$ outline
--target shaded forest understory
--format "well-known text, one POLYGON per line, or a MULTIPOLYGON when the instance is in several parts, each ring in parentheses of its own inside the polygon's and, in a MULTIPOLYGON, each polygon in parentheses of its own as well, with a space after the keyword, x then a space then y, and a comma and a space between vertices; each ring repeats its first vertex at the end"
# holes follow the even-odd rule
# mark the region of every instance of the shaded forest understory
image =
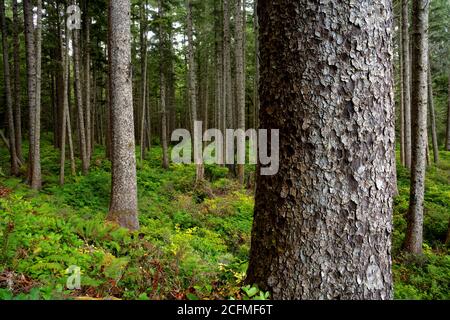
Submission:
MULTIPOLYGON (((69 177, 64 187, 59 186, 58 151, 52 147, 48 137, 44 137, 42 154, 43 174, 43 190, 38 193, 32 191, 21 180, 7 177, 9 157, 5 149, 1 149, 0 222, 0 299, 196 299, 267 299, 267 294, 242 284, 247 267, 254 202, 252 191, 241 187, 234 179, 228 179, 228 170, 217 166, 206 167, 206 182, 195 187, 195 166, 172 165, 168 171, 161 169, 162 150, 155 146, 138 172, 139 206, 141 229, 136 234, 104 222, 108 210, 110 187, 110 163, 104 158, 105 150, 97 148, 93 156, 93 167, 88 176, 69 177), (81 267, 81 290, 66 291, 67 269, 71 264, 81 267)), ((409 172, 398 164, 399 194, 395 201, 393 267, 396 299, 450 299, 450 262, 449 247, 444 245, 450 214, 450 152, 441 152, 439 165, 429 167, 427 177, 424 232, 425 240, 423 257, 406 256, 400 252, 405 233, 409 194, 409 172)), ((245 169, 249 174, 255 168, 249 167, 245 169)))

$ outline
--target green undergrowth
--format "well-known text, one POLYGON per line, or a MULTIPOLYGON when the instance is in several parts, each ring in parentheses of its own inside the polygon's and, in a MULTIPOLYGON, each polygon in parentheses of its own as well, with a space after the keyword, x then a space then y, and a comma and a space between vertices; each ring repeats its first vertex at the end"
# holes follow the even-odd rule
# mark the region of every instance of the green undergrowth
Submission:
MULTIPOLYGON (((8 155, 3 148, 0 153, 0 226, 0 299, 157 299, 267 299, 269 294, 243 284, 249 251, 254 201, 251 191, 242 188, 231 178, 227 168, 212 166, 205 167, 207 182, 195 185, 195 166, 171 165, 168 172, 160 168, 162 157, 160 148, 154 147, 145 162, 139 165, 138 176, 139 208, 141 229, 134 234, 105 222, 110 196, 110 163, 104 157, 105 150, 99 148, 95 151, 89 176, 70 176, 69 163, 66 169, 66 185, 59 186, 58 151, 45 141, 42 146, 43 188, 39 193, 31 191, 21 179, 7 177, 8 155), (81 290, 67 290, 68 268, 77 265, 81 271, 81 290)), ((450 263, 448 249, 443 244, 450 216, 450 153, 442 152, 440 165, 429 168, 427 179, 424 256, 419 258, 402 255, 400 250, 405 231, 409 192, 409 179, 407 171, 399 166, 399 195, 395 201, 394 263, 395 295, 397 299, 450 299, 450 263)))
POLYGON ((450 152, 440 152, 440 160, 437 165, 433 164, 428 167, 426 181, 424 224, 424 255, 420 257, 411 256, 401 252, 402 244, 404 240, 407 223, 407 216, 409 201, 409 189, 410 178, 408 170, 398 164, 398 183, 399 195, 395 200, 393 250, 393 264, 395 299, 421 300, 450 299, 450 259, 449 246, 444 244, 446 238, 450 216, 450 152))

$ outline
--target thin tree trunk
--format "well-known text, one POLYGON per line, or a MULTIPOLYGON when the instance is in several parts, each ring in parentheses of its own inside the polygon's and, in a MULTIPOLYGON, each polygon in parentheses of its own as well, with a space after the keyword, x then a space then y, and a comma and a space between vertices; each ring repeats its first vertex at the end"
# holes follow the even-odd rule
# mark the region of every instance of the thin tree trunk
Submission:
POLYGON ((411 103, 412 109, 413 139, 412 143, 413 147, 412 152, 411 181, 410 202, 408 216, 408 225, 404 247, 407 252, 415 254, 422 254, 423 232, 424 195, 425 187, 426 155, 428 142, 427 139, 427 82, 428 75, 427 71, 428 67, 428 18, 429 0, 413 0, 412 17, 413 33, 412 44, 413 42, 412 57, 412 98, 411 103))
POLYGON ((233 104, 232 87, 231 64, 231 47, 230 24, 230 0, 223 0, 223 42, 224 64, 224 107, 226 110, 226 116, 225 118, 226 122, 225 129, 233 129, 233 104))
POLYGON ((433 158, 436 165, 439 161, 439 152, 437 135, 436 126, 436 115, 434 105, 433 89, 432 82, 431 70, 431 66, 429 63, 428 72, 428 102, 430 110, 431 130, 432 137, 433 153, 433 158))
POLYGON ((67 114, 69 109, 68 107, 69 103, 68 99, 69 77, 68 78, 69 60, 69 42, 67 28, 65 33, 66 37, 66 41, 65 50, 63 45, 62 34, 59 35, 60 39, 60 43, 61 51, 64 50, 64 54, 62 51, 62 59, 63 85, 62 83, 63 91, 62 120, 60 138, 61 138, 60 151, 61 149, 60 158, 60 185, 64 185, 65 181, 65 169, 66 147, 67 114))
MULTIPOLYGON (((71 71, 70 73, 71 66, 71 62, 69 56, 67 56, 68 62, 67 60, 68 66, 66 71, 67 73, 67 81, 64 86, 67 86, 67 99, 68 103, 65 110, 66 118, 67 137, 69 148, 69 153, 71 168, 71 175, 74 176, 76 175, 76 165, 74 152, 74 148, 72 134, 72 128, 71 111, 70 113, 71 107, 71 71)), ((67 30, 67 38, 69 39, 71 35, 71 31, 67 30)))
POLYGON ((11 90, 11 82, 9 62, 9 49, 7 35, 4 0, 0 0, 0 21, 2 37, 3 61, 4 89, 5 87, 6 104, 8 123, 8 131, 10 148, 10 154, 11 174, 15 176, 19 175, 19 167, 17 154, 16 149, 16 142, 15 140, 16 136, 14 124, 14 118, 12 97, 11 90))
POLYGON ((34 165, 34 152, 35 130, 35 124, 36 88, 36 59, 35 50, 36 52, 33 19, 33 7, 30 0, 24 0, 23 2, 25 39, 26 53, 27 84, 27 91, 29 115, 29 145, 28 168, 27 180, 30 185, 32 184, 34 165))
MULTIPOLYGON (((244 54, 244 45, 245 47, 243 36, 243 19, 242 0, 237 0, 236 5, 235 28, 235 46, 236 80, 237 112, 238 110, 238 129, 245 131, 245 81, 244 54)), ((239 181, 243 186, 245 178, 244 164, 237 164, 238 177, 239 181)))
POLYGON ((404 85, 403 62, 403 43, 402 20, 402 8, 401 6, 400 11, 399 25, 398 26, 400 31, 399 34, 399 63, 400 85, 400 113, 399 117, 400 129, 400 157, 401 163, 404 167, 406 165, 405 158, 405 106, 404 85))
POLYGON ((85 26, 85 65, 84 69, 85 79, 85 102, 86 110, 85 108, 86 124, 85 128, 86 138, 86 156, 89 168, 89 163, 92 156, 92 147, 91 134, 92 136, 91 127, 91 121, 92 123, 91 114, 92 110, 91 109, 91 69, 90 65, 91 61, 90 56, 90 29, 91 19, 88 14, 88 0, 86 0, 85 7, 86 5, 86 13, 85 17, 86 21, 85 26))
POLYGON ((34 124, 35 130, 34 139, 34 150, 32 183, 31 184, 32 189, 40 189, 42 185, 41 171, 40 154, 40 148, 41 108, 41 89, 42 67, 41 69, 42 61, 42 0, 37 0, 36 35, 35 41, 36 65, 36 82, 35 117, 34 124))
POLYGON ((408 2, 411 0, 402 0, 402 43, 403 41, 402 50, 402 66, 403 80, 404 114, 404 127, 405 131, 404 135, 405 139, 405 164, 408 169, 411 169, 411 154, 412 150, 411 125, 411 68, 410 51, 409 28, 409 15, 408 2))
MULTIPOLYGON (((187 27, 188 49, 188 62, 189 84, 189 98, 191 110, 192 118, 192 122, 194 126, 193 131, 195 131, 195 122, 199 120, 197 117, 197 85, 195 61, 194 57, 193 38, 193 32, 192 9, 192 0, 187 0, 187 27)), ((202 142, 194 140, 194 159, 196 166, 196 182, 201 182, 204 178, 204 168, 201 157, 202 156, 200 150, 202 150, 202 142)))
POLYGON ((395 160, 395 114, 393 97, 392 0, 372 0, 369 11, 340 0, 314 2, 308 0, 285 0, 282 5, 272 1, 258 1, 261 49, 261 127, 269 130, 280 129, 279 150, 276 143, 270 143, 279 153, 279 171, 262 174, 262 165, 258 170, 255 212, 247 282, 272 293, 272 299, 326 299, 330 300, 389 299, 393 298, 391 247, 395 160), (350 44, 358 42, 358 48, 350 44))
POLYGON ((145 135, 146 112, 147 82, 147 64, 148 60, 147 49, 147 38, 146 15, 146 8, 142 3, 141 8, 141 56, 141 110, 140 137, 140 162, 142 166, 145 156, 145 143, 144 139, 145 135))
POLYGON ((131 230, 139 229, 137 197, 137 189, 134 124, 133 113, 133 96, 131 72, 131 47, 130 12, 131 8, 130 0, 117 0, 109 2, 109 9, 110 17, 109 21, 111 54, 110 58, 111 86, 111 101, 112 169, 112 182, 110 211, 107 219, 131 230))
POLYGON ((87 146, 85 119, 82 93, 81 74, 80 68, 81 68, 80 58, 81 54, 80 49, 80 30, 74 29, 73 32, 73 39, 72 43, 73 47, 74 73, 74 80, 75 90, 74 90, 78 116, 77 122, 78 126, 79 138, 80 156, 82 163, 82 169, 83 175, 87 175, 89 170, 89 164, 87 146))
POLYGON ((15 135, 16 153, 18 158, 23 162, 22 144, 22 122, 21 99, 21 87, 20 64, 20 50, 19 27, 20 23, 18 9, 17 0, 13 0, 13 49, 14 71, 13 99, 14 112, 15 124, 14 122, 15 131, 15 135))
MULTIPOLYGON (((164 65, 164 51, 166 44, 166 40, 165 33, 163 29, 162 21, 160 21, 159 26, 159 30, 160 42, 159 46, 161 62, 160 63, 160 93, 161 115, 161 139, 163 150, 163 161, 162 165, 164 169, 168 169, 169 167, 168 145, 167 132, 166 91, 166 71, 164 65)), ((158 0, 158 11, 160 19, 162 20, 164 13, 163 14, 162 0, 158 0)))
POLYGON ((255 129, 259 127, 259 112, 260 106, 259 87, 260 69, 259 46, 259 22, 257 10, 258 0, 254 0, 254 22, 255 44, 255 72, 254 95, 254 127, 255 129))

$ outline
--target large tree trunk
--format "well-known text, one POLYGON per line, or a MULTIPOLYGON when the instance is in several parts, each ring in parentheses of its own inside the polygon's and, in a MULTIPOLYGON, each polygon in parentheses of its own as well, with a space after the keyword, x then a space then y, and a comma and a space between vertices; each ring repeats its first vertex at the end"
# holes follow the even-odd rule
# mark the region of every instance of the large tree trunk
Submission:
POLYGON ((261 80, 260 94, 261 100, 260 127, 266 129, 280 129, 280 169, 275 176, 257 176, 256 204, 247 282, 258 284, 261 289, 271 291, 273 299, 392 299, 391 254, 392 220, 395 167, 395 143, 392 56, 392 4, 390 0, 357 1, 352 4, 338 0, 323 2, 312 2, 308 0, 286 0, 282 1, 259 1, 258 12, 260 26, 261 80))
POLYGON ((411 69, 410 52, 409 29, 409 15, 408 2, 411 0, 402 0, 402 47, 402 63, 403 85, 403 94, 404 116, 404 120, 405 158, 405 164, 407 168, 411 169, 411 152, 412 148, 411 127, 411 69))
POLYGON ((0 21, 2 38, 3 60, 3 66, 4 84, 6 100, 6 107, 8 122, 9 148, 10 152, 11 174, 14 175, 19 175, 19 163, 16 150, 16 136, 14 124, 13 104, 12 100, 11 85, 10 69, 9 64, 9 49, 7 35, 7 31, 5 13, 5 9, 4 0, 0 0, 0 21))
POLYGON ((412 15, 413 36, 412 40, 413 44, 412 53, 412 98, 411 102, 412 110, 412 126, 413 137, 412 144, 413 146, 412 153, 410 203, 408 215, 408 224, 405 242, 404 246, 406 251, 414 254, 422 254, 423 230, 424 195, 425 187, 426 157, 428 141, 427 138, 427 114, 428 58, 428 18, 429 0, 413 0, 412 15))
POLYGON ((19 27, 20 23, 18 9, 17 0, 13 0, 13 49, 14 71, 13 99, 14 112, 15 124, 14 122, 15 131, 15 135, 16 153, 18 158, 23 162, 22 146, 22 122, 21 99, 21 86, 20 63, 20 48, 19 27))
MULTIPOLYGON (((237 0, 236 5, 235 28, 235 44, 236 42, 235 49, 236 75, 236 90, 237 102, 238 124, 238 129, 241 129, 245 131, 245 85, 244 52, 243 23, 243 19, 242 0, 237 0)), ((244 184, 245 173, 244 170, 244 164, 237 164, 238 177, 240 184, 244 184)))
POLYGON ((137 198, 137 192, 135 144, 131 68, 130 0, 117 0, 109 2, 110 22, 110 36, 111 54, 110 58, 111 86, 111 136, 112 148, 111 152, 112 168, 112 184, 110 210, 108 220, 117 223, 121 226, 133 230, 139 229, 137 198))
MULTIPOLYGON (((189 99, 191 110, 192 118, 192 122, 194 126, 195 122, 199 120, 197 117, 197 86, 196 71, 194 54, 193 41, 193 33, 192 10, 192 0, 187 0, 187 27, 188 49, 188 61, 189 83, 189 99)), ((204 180, 204 169, 201 158, 202 142, 194 140, 194 144, 193 148, 194 152, 194 160, 196 164, 196 178, 197 182, 204 180)), ((194 137, 194 132, 192 132, 192 133, 194 137)))
POLYGON ((437 134, 436 125, 436 115, 434 105, 433 89, 432 82, 431 70, 431 66, 429 63, 428 68, 428 102, 430 110, 431 130, 432 137, 433 153, 433 158, 435 163, 439 163, 439 151, 437 134))

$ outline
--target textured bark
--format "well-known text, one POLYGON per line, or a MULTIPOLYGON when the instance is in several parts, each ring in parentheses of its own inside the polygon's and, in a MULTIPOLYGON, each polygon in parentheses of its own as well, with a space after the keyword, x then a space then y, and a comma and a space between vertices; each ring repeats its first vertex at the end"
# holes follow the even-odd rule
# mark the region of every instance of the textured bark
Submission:
POLYGON ((135 144, 133 110, 131 53, 130 10, 130 0, 115 0, 109 2, 110 22, 109 26, 110 32, 111 58, 110 62, 111 82, 111 120, 112 148, 111 152, 112 168, 112 184, 110 210, 108 220, 117 223, 121 226, 133 230, 139 229, 137 198, 137 192, 135 144))
POLYGON ((10 69, 9 64, 9 49, 7 35, 7 31, 5 13, 5 9, 4 0, 0 0, 0 20, 2 39, 3 63, 3 67, 4 85, 6 100, 6 107, 8 122, 9 147, 10 153, 11 175, 19 175, 19 162, 17 157, 15 137, 16 137, 14 123, 13 104, 12 100, 11 85, 10 69))
POLYGON ((431 67, 432 66, 428 65, 428 102, 430 111, 431 129, 432 140, 433 150, 433 159, 435 163, 439 163, 439 153, 438 142, 436 126, 436 116, 434 104, 433 90, 432 81, 431 71, 431 67))
POLYGON ((17 157, 23 162, 22 145, 22 122, 21 99, 21 87, 20 64, 20 49, 19 28, 20 22, 18 10, 17 0, 13 0, 13 48, 14 74, 13 97, 14 118, 16 152, 17 157))
POLYGON ((40 189, 42 185, 41 169, 40 156, 40 145, 41 115, 41 102, 42 70, 42 0, 37 0, 36 29, 35 47, 36 61, 36 79, 35 112, 34 127, 35 131, 34 138, 34 143, 33 171, 31 183, 32 189, 40 189))
MULTIPOLYGON (((188 49, 188 62, 189 84, 189 99, 191 111, 192 119, 192 124, 199 120, 197 116, 197 85, 195 61, 194 57, 193 38, 193 32, 192 9, 192 0, 187 0, 186 4, 187 8, 187 27, 188 49)), ((196 181, 199 182, 204 179, 204 168, 202 164, 196 162, 196 181)), ((201 142, 198 142, 197 148, 200 147, 201 149, 201 142)), ((196 143, 196 141, 193 142, 196 143)))
POLYGON ((408 224, 405 242, 404 246, 406 251, 415 254, 422 254, 423 232, 424 196, 425 186, 426 160, 427 147, 428 143, 427 138, 427 111, 428 59, 428 20, 429 0, 413 0, 412 3, 412 41, 413 45, 412 50, 412 97, 411 101, 412 111, 412 126, 413 138, 412 143, 413 147, 412 152, 411 175, 410 202, 408 216, 408 224))
POLYGON ((31 0, 24 0, 23 2, 25 39, 26 53, 27 88, 27 92, 29 115, 29 142, 30 144, 28 160, 28 182, 31 186, 33 173, 34 153, 33 145, 35 137, 35 112, 36 90, 36 65, 35 46, 34 33, 33 16, 31 0))
MULTIPOLYGON (((161 141, 163 149, 163 161, 162 165, 164 169, 168 169, 169 167, 168 145, 167 132, 167 121, 166 98, 166 71, 162 62, 160 65, 160 93, 161 115, 161 141)), ((161 61, 163 61, 164 54, 164 50, 166 43, 166 37, 162 22, 159 22, 159 32, 160 42, 159 46, 161 61)), ((158 10, 161 20, 164 15, 162 4, 162 0, 158 0, 158 10)))
MULTIPOLYGON (((237 128, 245 131, 245 95, 244 52, 244 47, 245 47, 243 35, 243 19, 242 0, 237 0, 236 4, 235 27, 235 52, 236 74, 236 88, 237 104, 238 124, 237 128)), ((240 184, 244 184, 245 173, 243 164, 237 164, 238 177, 240 184)))
POLYGON ((264 1, 257 3, 260 27, 261 80, 260 95, 261 99, 260 126, 265 129, 280 129, 280 170, 275 176, 258 176, 252 241, 247 282, 257 284, 264 290, 270 290, 273 299, 392 299, 391 252, 392 219, 395 167, 395 117, 393 95, 392 4, 391 0, 357 1, 340 1, 314 2, 306 0, 264 1))
POLYGON ((408 2, 411 0, 402 0, 402 63, 403 85, 403 90, 404 120, 405 158, 405 166, 410 169, 411 167, 412 138, 411 135, 411 68, 410 51, 409 28, 409 15, 408 2))

